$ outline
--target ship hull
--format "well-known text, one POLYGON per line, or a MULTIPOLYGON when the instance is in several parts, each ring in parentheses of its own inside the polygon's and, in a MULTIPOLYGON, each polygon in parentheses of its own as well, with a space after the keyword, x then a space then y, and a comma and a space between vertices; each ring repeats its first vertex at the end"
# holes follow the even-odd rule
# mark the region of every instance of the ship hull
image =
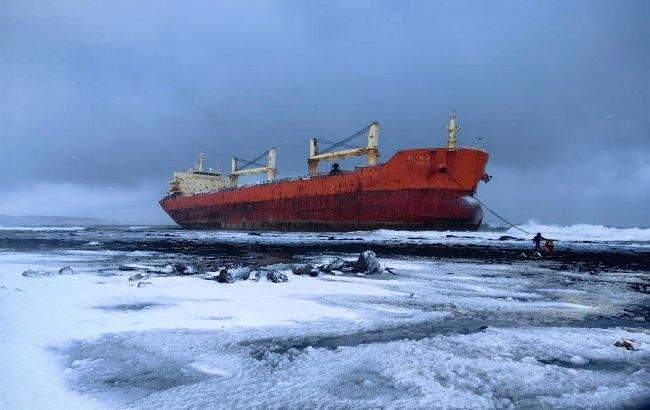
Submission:
POLYGON ((281 231, 347 231, 385 229, 410 230, 477 230, 483 217, 481 205, 472 197, 487 164, 487 153, 477 150, 418 149, 398 152, 388 163, 373 167, 366 167, 341 175, 329 175, 260 185, 185 197, 165 198, 160 204, 177 224, 186 229, 268 230, 281 231))

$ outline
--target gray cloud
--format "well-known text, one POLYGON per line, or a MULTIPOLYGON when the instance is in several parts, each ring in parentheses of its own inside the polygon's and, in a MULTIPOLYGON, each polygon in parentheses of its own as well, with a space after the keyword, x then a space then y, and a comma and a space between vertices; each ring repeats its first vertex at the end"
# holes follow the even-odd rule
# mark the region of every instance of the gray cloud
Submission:
MULTIPOLYGON (((446 117, 453 108, 460 114, 462 144, 486 146, 491 155, 489 170, 496 178, 478 191, 481 197, 518 222, 532 218, 551 223, 598 223, 614 225, 650 225, 645 206, 650 202, 650 51, 650 4, 644 1, 504 2, 243 2, 36 2, 10 1, 0 4, 0 120, 1 124, 0 179, 6 196, 0 203, 0 212, 47 213, 42 197, 59 188, 85 199, 95 216, 103 216, 105 193, 124 200, 113 203, 127 218, 168 221, 163 212, 152 206, 165 191, 170 172, 190 166, 199 150, 208 153, 210 163, 227 168, 230 156, 253 157, 268 146, 276 145, 281 176, 304 174, 308 137, 315 135, 327 138, 344 137, 376 119, 382 123, 380 142, 384 160, 401 147, 443 145, 446 117)), ((59 199, 58 211, 78 212, 78 208, 59 199)))

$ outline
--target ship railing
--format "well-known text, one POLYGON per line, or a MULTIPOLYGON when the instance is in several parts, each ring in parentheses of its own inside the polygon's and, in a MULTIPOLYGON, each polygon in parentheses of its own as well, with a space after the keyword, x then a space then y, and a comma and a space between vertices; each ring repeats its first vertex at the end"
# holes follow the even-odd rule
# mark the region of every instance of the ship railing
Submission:
POLYGON ((486 153, 488 153, 486 149, 481 147, 467 146, 464 145, 459 148, 464 149, 468 149, 480 151, 486 153))
MULTIPOLYGON (((217 192, 226 192, 233 191, 238 189, 259 186, 263 186, 281 183, 305 180, 319 179, 331 176, 329 172, 325 172, 309 176, 303 176, 287 178, 277 178, 272 180, 264 181, 260 181, 255 183, 237 186, 238 187, 226 187, 219 189, 215 191, 205 191, 197 192, 190 196, 200 196, 210 194, 217 192)), ((336 175, 343 175, 352 173, 355 171, 348 171, 342 170, 336 175)), ((366 167, 356 167, 359 168, 368 168, 366 167)))
MULTIPOLYGON (((270 185, 278 183, 291 182, 296 181, 317 179, 332 176, 329 172, 325 172, 309 176, 303 176, 284 178, 277 178, 272 180, 264 181, 260 181, 255 183, 237 186, 238 187, 229 187, 219 190, 219 192, 226 191, 234 190, 244 188, 258 186, 270 185)), ((340 175, 349 174, 355 171, 341 171, 336 175, 340 175)))
MULTIPOLYGON (((192 194, 191 196, 200 196, 210 194, 217 192, 226 192, 233 191, 238 189, 259 186, 263 186, 281 183, 299 181, 303 181, 323 178, 333 176, 330 172, 323 172, 312 175, 284 178, 277 178, 272 180, 262 181, 250 184, 242 185, 234 187, 226 187, 213 191, 203 191, 192 194)), ((354 170, 341 170, 335 175, 344 175, 353 173, 360 169, 373 168, 384 164, 378 164, 374 166, 356 166, 354 170)), ((170 197, 169 194, 166 198, 170 197)))

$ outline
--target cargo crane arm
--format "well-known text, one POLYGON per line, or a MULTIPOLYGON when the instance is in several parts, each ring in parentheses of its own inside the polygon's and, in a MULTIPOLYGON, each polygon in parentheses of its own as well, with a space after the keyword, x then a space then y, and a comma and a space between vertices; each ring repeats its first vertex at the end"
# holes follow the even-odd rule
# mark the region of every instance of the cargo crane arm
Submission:
POLYGON ((252 160, 246 160, 235 157, 232 158, 232 164, 230 176, 232 186, 237 186, 239 176, 251 175, 265 173, 267 174, 267 179, 272 180, 276 178, 277 170, 275 164, 276 151, 275 148, 271 148, 252 160), (257 162, 266 156, 267 157, 267 161, 266 165, 257 162), (251 168, 246 168, 252 165, 257 165, 257 167, 251 168))
POLYGON ((376 165, 379 155, 378 146, 379 122, 374 122, 367 127, 348 137, 336 143, 321 139, 311 138, 310 143, 310 152, 308 160, 309 172, 311 176, 317 174, 319 161, 327 160, 340 159, 366 155, 368 156, 368 165, 376 165), (367 134, 367 147, 358 147, 346 144, 354 138, 367 134), (323 150, 319 150, 319 142, 323 142, 331 144, 329 147, 323 150), (351 149, 336 151, 331 151, 340 147, 346 147, 351 149))

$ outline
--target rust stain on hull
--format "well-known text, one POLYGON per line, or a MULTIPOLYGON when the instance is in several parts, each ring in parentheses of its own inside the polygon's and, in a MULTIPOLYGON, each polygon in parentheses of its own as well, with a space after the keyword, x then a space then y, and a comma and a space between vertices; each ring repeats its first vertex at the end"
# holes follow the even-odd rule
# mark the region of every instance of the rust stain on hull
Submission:
POLYGON ((480 205, 470 197, 476 190, 488 159, 488 154, 479 150, 468 149, 450 150, 441 148, 398 151, 386 164, 360 168, 354 172, 277 182, 185 197, 165 198, 159 203, 177 224, 188 229, 215 229, 305 231, 343 231, 381 229, 430 230, 477 230, 483 215, 480 205), (452 180, 450 173, 458 183, 452 180))

